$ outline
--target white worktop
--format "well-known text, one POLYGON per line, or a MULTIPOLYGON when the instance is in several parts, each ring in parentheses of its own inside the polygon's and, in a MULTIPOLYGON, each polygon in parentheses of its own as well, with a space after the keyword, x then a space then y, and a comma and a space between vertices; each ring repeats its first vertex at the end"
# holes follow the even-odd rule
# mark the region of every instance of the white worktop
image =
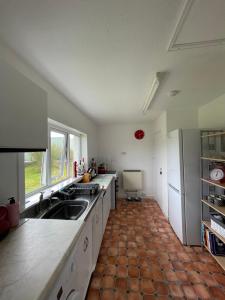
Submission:
POLYGON ((45 299, 50 289, 53 285, 61 270, 77 239, 82 228, 83 221, 52 220, 38 219, 30 219, 17 229, 9 234, 0 244, 0 300, 40 300, 45 299))
POLYGON ((91 182, 92 183, 98 183, 102 189, 107 189, 107 188, 111 182, 112 179, 118 175, 115 174, 99 174, 99 175, 92 179, 91 182))

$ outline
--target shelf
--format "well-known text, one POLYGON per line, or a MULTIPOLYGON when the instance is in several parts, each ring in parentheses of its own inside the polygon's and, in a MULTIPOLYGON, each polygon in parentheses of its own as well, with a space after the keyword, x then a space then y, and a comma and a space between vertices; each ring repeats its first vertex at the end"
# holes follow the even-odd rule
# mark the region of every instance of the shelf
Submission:
POLYGON ((202 181, 215 186, 225 189, 225 183, 219 183, 215 181, 209 179, 201 178, 200 178, 202 181))
POLYGON ((210 137, 216 136, 220 136, 225 134, 225 131, 221 131, 219 132, 218 132, 210 134, 205 135, 201 135, 201 138, 210 137))
POLYGON ((220 162, 225 162, 225 158, 220 158, 206 157, 201 157, 202 160, 206 160, 220 162))
POLYGON ((225 270, 225 257, 221 256, 217 256, 213 255, 206 245, 204 245, 204 246, 212 256, 223 269, 225 270))
POLYGON ((213 229, 211 228, 210 221, 202 221, 203 224, 213 233, 224 243, 225 243, 225 238, 223 237, 213 229))
POLYGON ((201 201, 207 205, 212 208, 216 211, 223 215, 224 217, 225 215, 225 206, 223 206, 221 207, 209 202, 208 200, 202 199, 201 201))

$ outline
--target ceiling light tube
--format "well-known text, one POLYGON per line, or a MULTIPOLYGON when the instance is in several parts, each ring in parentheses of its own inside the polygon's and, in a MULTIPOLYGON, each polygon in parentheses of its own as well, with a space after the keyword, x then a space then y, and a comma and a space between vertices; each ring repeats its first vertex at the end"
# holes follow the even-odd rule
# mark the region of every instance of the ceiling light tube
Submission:
POLYGON ((147 113, 147 112, 150 108, 150 106, 152 102, 153 101, 160 84, 159 77, 160 73, 158 71, 155 75, 154 79, 153 80, 151 88, 148 96, 144 104, 143 108, 143 112, 144 114, 147 113))

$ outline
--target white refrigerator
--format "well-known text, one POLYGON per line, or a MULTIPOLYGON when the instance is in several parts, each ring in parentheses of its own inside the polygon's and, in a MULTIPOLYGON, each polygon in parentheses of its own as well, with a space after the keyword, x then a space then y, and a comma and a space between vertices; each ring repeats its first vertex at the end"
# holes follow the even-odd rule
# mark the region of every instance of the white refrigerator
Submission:
POLYGON ((168 153, 168 203, 169 221, 174 231, 183 245, 201 245, 201 226, 200 217, 201 213, 200 208, 200 131, 196 129, 188 129, 184 130, 178 129, 168 133, 168 141, 167 145, 168 153))

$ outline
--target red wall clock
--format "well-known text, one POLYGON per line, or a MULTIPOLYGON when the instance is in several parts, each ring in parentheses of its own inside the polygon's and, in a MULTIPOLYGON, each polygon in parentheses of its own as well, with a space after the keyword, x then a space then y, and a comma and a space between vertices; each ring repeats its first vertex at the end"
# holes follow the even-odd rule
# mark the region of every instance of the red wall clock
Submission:
POLYGON ((136 130, 134 134, 135 138, 139 140, 143 139, 145 134, 143 130, 139 129, 140 130, 136 130))

